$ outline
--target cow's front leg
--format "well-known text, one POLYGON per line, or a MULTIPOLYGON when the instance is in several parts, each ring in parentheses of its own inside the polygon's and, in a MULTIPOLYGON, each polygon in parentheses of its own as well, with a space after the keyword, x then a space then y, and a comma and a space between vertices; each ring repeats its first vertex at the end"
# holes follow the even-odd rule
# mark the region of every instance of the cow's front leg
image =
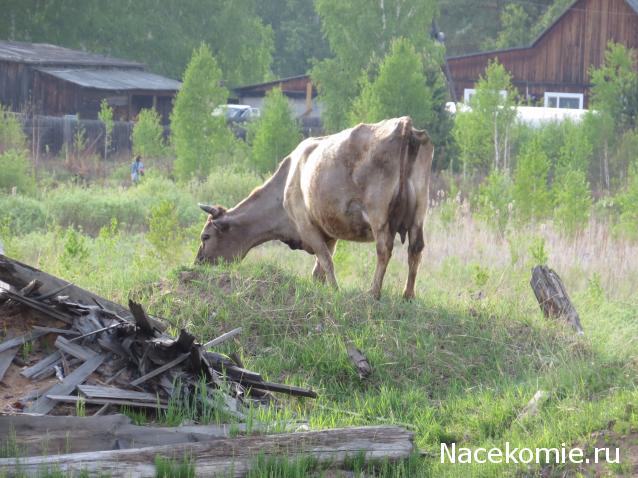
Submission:
POLYGON ((403 295, 404 299, 410 300, 415 298, 415 282, 424 247, 423 232, 423 226, 420 224, 411 226, 409 232, 408 261, 408 275, 403 295))
POLYGON ((393 237, 390 232, 389 225, 385 224, 375 235, 377 255, 377 262, 371 290, 369 291, 375 299, 379 299, 381 294, 381 290, 386 269, 392 254, 393 246, 393 237))
MULTIPOLYGON (((315 261, 315 265, 313 269, 312 275, 314 279, 322 283, 326 283, 326 274, 324 270, 321 266, 318 256, 315 261)), ((337 240, 328 240, 326 242, 331 258, 334 253, 335 248, 337 240)))

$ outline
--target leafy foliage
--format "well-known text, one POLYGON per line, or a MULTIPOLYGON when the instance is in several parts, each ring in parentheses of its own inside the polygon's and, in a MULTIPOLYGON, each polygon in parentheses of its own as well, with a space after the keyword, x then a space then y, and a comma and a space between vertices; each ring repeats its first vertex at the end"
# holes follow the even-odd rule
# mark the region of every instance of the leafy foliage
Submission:
POLYGON ((276 88, 269 91, 265 98, 261 117, 251 125, 250 135, 252 146, 251 162, 258 172, 265 174, 273 171, 279 162, 296 147, 302 137, 299 125, 293 116, 287 99, 280 89, 276 88))
POLYGON ((507 170, 510 166, 510 146, 512 129, 516 116, 514 98, 515 94, 511 84, 511 74, 501 65, 495 61, 489 64, 484 74, 477 83, 476 92, 470 100, 471 111, 458 111, 453 133, 458 144, 460 157, 465 172, 469 170, 488 172, 490 168, 507 170))
POLYGON ((148 240, 154 247, 157 252, 162 256, 170 254, 177 246, 182 236, 180 232, 181 231, 177 209, 171 201, 164 199, 156 205, 151 208, 149 220, 149 231, 147 235, 148 240))
POLYGON ((171 120, 173 139, 176 154, 175 169, 177 176, 183 180, 189 179, 193 176, 206 177, 215 164, 220 164, 224 155, 228 153, 235 141, 231 131, 227 128, 224 116, 216 116, 212 114, 216 107, 225 103, 229 91, 220 85, 222 74, 218 64, 207 45, 202 44, 194 53, 184 75, 183 85, 176 97, 171 120))
POLYGON ((512 182, 508 174, 497 170, 493 170, 482 183, 479 188, 476 204, 477 208, 477 216, 481 218, 491 225, 500 233, 504 233, 509 222, 513 199, 512 192, 512 182))
POLYGON ((523 6, 513 3, 505 5, 500 15, 501 30, 495 40, 489 39, 483 43, 483 49, 487 50, 507 48, 519 46, 526 46, 532 40, 531 19, 528 12, 523 6))
POLYGON ((0 155, 0 191, 6 193, 10 193, 13 188, 22 193, 31 194, 35 192, 35 180, 30 162, 27 158, 25 151, 21 151, 14 149, 10 149, 0 155))
POLYGON ((350 123, 365 122, 377 122, 383 119, 407 115, 411 116, 415 125, 420 128, 432 125, 436 119, 435 108, 432 88, 427 83, 424 73, 424 65, 421 57, 409 40, 401 38, 393 41, 389 52, 380 64, 378 75, 370 81, 365 75, 361 92, 354 102, 350 123))
POLYGON ((144 158, 158 158, 165 154, 165 146, 163 136, 163 127, 158 113, 153 109, 142 109, 139 113, 132 132, 133 154, 140 155, 144 158))
POLYGON ((525 222, 542 219, 548 216, 551 209, 551 195, 548 185, 548 176, 550 168, 550 161, 538 138, 534 139, 525 144, 518 158, 514 180, 513 195, 516 211, 519 219, 525 222))
POLYGON ((111 142, 112 132, 114 127, 113 114, 113 109, 109 105, 107 99, 102 99, 100 106, 100 111, 98 112, 98 116, 99 120, 103 123, 105 128, 104 147, 104 159, 107 160, 108 150, 109 146, 111 142))
POLYGON ((257 14, 258 0, 138 0, 134 2, 127 0, 112 0, 108 2, 55 0, 43 2, 36 0, 8 0, 3 3, 3 10, 11 13, 0 17, 0 38, 27 41, 50 43, 145 62, 153 71, 177 78, 184 71, 191 51, 203 42, 213 46, 215 55, 230 84, 245 84, 263 81, 269 76, 272 59, 273 33, 257 14))
POLYGON ((560 230, 565 234, 571 236, 581 231, 586 226, 589 219, 592 203, 590 189, 584 171, 577 169, 565 169, 554 183, 555 203, 554 218, 560 230))
POLYGON ((418 0, 411 3, 408 9, 402 0, 387 0, 383 2, 369 2, 365 0, 354 0, 347 2, 336 0, 316 0, 316 8, 322 20, 322 28, 334 57, 316 63, 312 71, 313 80, 317 83, 321 100, 325 108, 324 125, 328 131, 335 131, 347 127, 353 101, 360 93, 359 85, 351 78, 359 78, 363 70, 376 58, 382 58, 389 50, 394 39, 403 37, 410 41, 418 52, 432 51, 434 46, 430 38, 424 34, 424 25, 429 25, 436 11, 435 1, 431 0, 418 0))
POLYGON ((22 129, 22 126, 17 118, 9 110, 0 104, 0 153, 11 149, 20 151, 26 149, 27 139, 22 129))

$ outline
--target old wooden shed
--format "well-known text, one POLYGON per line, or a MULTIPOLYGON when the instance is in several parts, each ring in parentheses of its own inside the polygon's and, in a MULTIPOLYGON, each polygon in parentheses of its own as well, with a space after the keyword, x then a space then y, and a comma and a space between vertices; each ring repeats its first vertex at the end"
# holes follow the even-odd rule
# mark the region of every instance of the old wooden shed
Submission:
POLYGON ((168 123, 173 98, 182 84, 178 81, 148 72, 143 64, 65 48, 48 44, 38 44, 7 41, 0 41, 0 102, 11 110, 32 115, 60 116, 77 114, 84 119, 96 119, 102 99, 106 99, 114 111, 114 119, 125 121, 133 120, 142 108, 155 107, 162 117, 164 123, 168 123))
POLYGON ((475 85, 490 61, 496 59, 512 74, 513 85, 517 88, 521 97, 547 107, 582 108, 587 107, 590 84, 589 70, 602 64, 608 42, 613 41, 631 48, 638 48, 638 0, 576 0, 544 31, 529 46, 449 57, 447 60, 456 95, 459 100, 468 100, 473 93, 475 85))

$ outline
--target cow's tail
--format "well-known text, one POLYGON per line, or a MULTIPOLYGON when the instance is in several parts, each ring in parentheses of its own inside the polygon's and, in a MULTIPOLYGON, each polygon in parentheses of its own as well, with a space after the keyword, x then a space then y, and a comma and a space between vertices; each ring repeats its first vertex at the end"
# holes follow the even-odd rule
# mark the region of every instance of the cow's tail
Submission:
POLYGON ((393 236, 398 232, 402 243, 404 243, 409 226, 406 222, 409 206, 407 182, 409 167, 409 159, 411 132, 412 126, 410 120, 403 122, 401 134, 401 145, 399 157, 399 190, 395 200, 390 209, 390 224, 391 232, 393 236))

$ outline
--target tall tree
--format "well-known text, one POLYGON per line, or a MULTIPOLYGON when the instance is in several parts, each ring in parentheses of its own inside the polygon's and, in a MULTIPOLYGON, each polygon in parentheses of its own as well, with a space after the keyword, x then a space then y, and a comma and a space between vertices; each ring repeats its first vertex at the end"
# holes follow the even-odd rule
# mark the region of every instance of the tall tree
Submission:
POLYGON ((262 81, 269 76, 272 59, 273 37, 271 28, 263 24, 257 13, 257 0, 138 0, 111 0, 107 2, 96 0, 8 0, 8 7, 3 6, 3 14, 0 19, 0 38, 49 43, 146 62, 151 70, 173 77, 180 77, 193 50, 203 41, 211 46, 229 84, 242 84, 262 81))
POLYGON ((184 75, 184 82, 176 98, 171 120, 171 124, 176 155, 175 172, 180 179, 187 180, 194 176, 205 178, 224 153, 228 152, 235 139, 226 124, 224 115, 212 115, 213 111, 220 105, 225 103, 228 96, 227 90, 219 85, 223 74, 207 45, 203 44, 194 52, 184 75))
POLYGON ((299 125, 295 119, 287 99, 278 87, 269 91, 265 98, 261 117, 250 126, 250 141, 252 145, 252 161, 257 170, 263 174, 274 171, 280 161, 296 147, 303 136, 299 125))
POLYGON ((258 12, 265 24, 270 25, 273 30, 275 42, 272 70, 279 77, 286 77, 304 74, 310 70, 313 61, 325 58, 330 52, 321 31, 321 23, 320 18, 314 7, 314 0, 271 0, 258 2, 258 12))
POLYGON ((359 92, 360 85, 352 79, 360 78, 362 70, 368 66, 371 60, 385 56, 394 38, 404 37, 409 40, 419 52, 434 50, 432 42, 428 35, 432 19, 436 13, 436 2, 432 0, 380 0, 373 2, 366 0, 354 0, 346 2, 339 0, 316 0, 316 8, 322 20, 322 29, 330 47, 333 57, 317 63, 312 71, 313 78, 318 85, 319 93, 325 107, 324 126, 329 130, 338 130, 348 125, 348 114, 352 107, 352 103, 359 92))

